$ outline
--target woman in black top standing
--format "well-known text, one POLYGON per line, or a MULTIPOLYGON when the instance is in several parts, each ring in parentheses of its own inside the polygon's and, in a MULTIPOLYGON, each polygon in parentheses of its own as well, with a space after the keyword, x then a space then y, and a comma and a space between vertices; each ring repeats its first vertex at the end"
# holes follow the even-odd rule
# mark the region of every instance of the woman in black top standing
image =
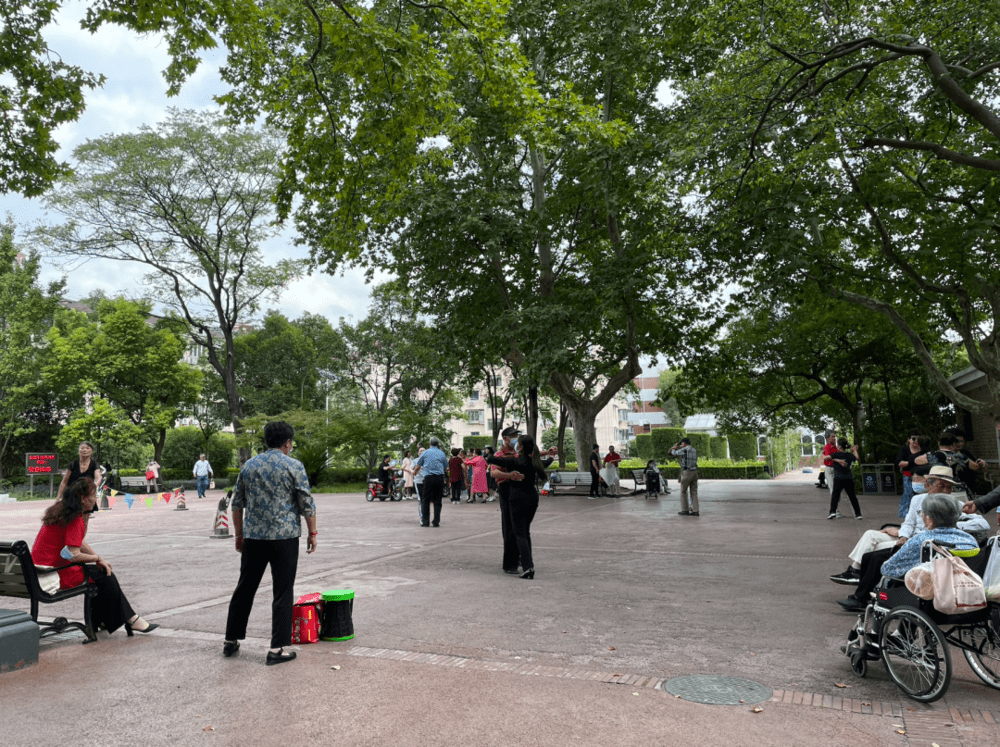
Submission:
POLYGON ((79 444, 78 451, 78 459, 71 462, 64 473, 62 481, 59 485, 56 500, 60 500, 67 486, 74 483, 82 477, 88 477, 96 484, 101 484, 102 470, 96 459, 93 458, 93 445, 86 441, 79 444))
POLYGON ((536 481, 540 479, 544 481, 546 477, 545 466, 531 436, 524 435, 520 437, 518 444, 520 454, 514 458, 502 458, 491 455, 486 459, 487 463, 497 466, 511 475, 511 490, 509 502, 510 517, 513 525, 521 566, 520 578, 533 579, 534 573, 530 534, 530 525, 539 505, 539 497, 536 481))

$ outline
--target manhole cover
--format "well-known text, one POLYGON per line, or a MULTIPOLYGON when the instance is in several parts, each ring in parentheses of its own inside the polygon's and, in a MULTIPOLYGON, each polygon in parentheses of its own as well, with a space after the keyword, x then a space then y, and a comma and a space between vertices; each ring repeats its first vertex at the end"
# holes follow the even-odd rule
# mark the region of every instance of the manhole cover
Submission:
POLYGON ((753 704, 762 702, 772 697, 772 691, 763 685, 744 679, 711 675, 700 675, 675 678, 664 682, 662 686, 664 691, 688 701, 706 704, 726 705, 753 704))

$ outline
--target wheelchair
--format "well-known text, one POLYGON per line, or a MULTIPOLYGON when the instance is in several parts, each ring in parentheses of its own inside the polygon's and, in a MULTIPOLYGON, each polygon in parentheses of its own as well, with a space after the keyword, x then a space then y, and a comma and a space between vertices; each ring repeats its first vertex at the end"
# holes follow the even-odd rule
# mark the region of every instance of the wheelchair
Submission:
MULTIPOLYGON (((895 684, 911 699, 929 704, 944 696, 950 683, 952 668, 950 647, 960 648, 974 673, 990 687, 1000 689, 1000 603, 988 602, 986 608, 970 613, 947 615, 935 610, 932 600, 923 600, 912 594, 901 580, 883 577, 864 613, 860 615, 841 650, 849 658, 852 671, 857 677, 866 677, 868 661, 881 660, 895 684)), ((991 553, 998 552, 999 535, 990 539, 985 548, 973 551, 951 550, 952 554, 963 557, 970 569, 981 576, 991 553)), ((922 562, 930 561, 936 552, 929 541, 922 545, 922 562)), ((953 547, 945 542, 936 542, 941 547, 953 547)))

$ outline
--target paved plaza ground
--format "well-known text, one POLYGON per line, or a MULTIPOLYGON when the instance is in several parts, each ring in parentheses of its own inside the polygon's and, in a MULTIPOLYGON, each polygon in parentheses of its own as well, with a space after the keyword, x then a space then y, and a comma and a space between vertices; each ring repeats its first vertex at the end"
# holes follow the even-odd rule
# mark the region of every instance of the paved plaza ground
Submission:
MULTIPOLYGON (((880 664, 873 664, 866 679, 855 678, 839 648, 855 618, 834 603, 852 590, 827 580, 847 566, 846 554, 863 531, 895 518, 897 501, 888 497, 861 497, 865 520, 826 520, 828 493, 812 487, 813 476, 796 473, 771 481, 702 481, 700 518, 678 517, 677 490, 655 502, 639 496, 596 500, 576 495, 543 499, 532 529, 537 576, 531 582, 503 574, 498 504, 444 504, 441 528, 418 527, 416 502, 366 502, 361 495, 317 495, 319 550, 300 559, 296 593, 346 588, 355 590, 355 641, 300 646, 297 662, 265 668, 270 619, 270 586, 262 585, 250 623, 249 640, 232 660, 220 656, 227 605, 239 572, 232 541, 210 539, 216 500, 191 498, 187 513, 162 503, 127 510, 123 502, 91 521, 88 540, 113 566, 136 611, 163 627, 148 636, 105 635, 95 645, 63 640, 43 644, 39 665, 0 675, 0 726, 5 747, 61 745, 497 745, 717 744, 734 745, 994 745, 1000 736, 1000 695, 980 682, 955 651, 955 674, 947 696, 929 708, 904 699, 880 664), (664 681, 706 673, 760 682, 775 693, 754 714, 750 703, 730 706, 694 704, 663 691, 664 681)), ((0 506, 0 537, 33 540, 47 501, 0 506)), ((42 610, 79 618, 83 606, 79 598, 42 610)), ((0 608, 27 609, 16 600, 0 599, 0 608)))

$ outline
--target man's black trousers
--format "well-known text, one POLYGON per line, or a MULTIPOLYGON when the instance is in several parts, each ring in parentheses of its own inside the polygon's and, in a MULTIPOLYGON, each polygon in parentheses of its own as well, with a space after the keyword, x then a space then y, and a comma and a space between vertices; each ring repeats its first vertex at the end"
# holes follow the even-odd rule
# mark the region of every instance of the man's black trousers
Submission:
POLYGON ((291 645, 294 587, 299 551, 299 537, 281 540, 264 540, 244 539, 241 561, 240 577, 230 603, 225 638, 230 641, 241 640, 246 637, 247 626, 254 599, 266 567, 270 565, 273 590, 271 649, 291 645))
POLYGON ((434 509, 433 520, 430 522, 435 526, 439 526, 442 503, 442 496, 445 484, 444 475, 427 475, 424 480, 421 492, 421 499, 422 513, 421 520, 422 524, 426 524, 430 519, 430 504, 433 503, 434 509))

